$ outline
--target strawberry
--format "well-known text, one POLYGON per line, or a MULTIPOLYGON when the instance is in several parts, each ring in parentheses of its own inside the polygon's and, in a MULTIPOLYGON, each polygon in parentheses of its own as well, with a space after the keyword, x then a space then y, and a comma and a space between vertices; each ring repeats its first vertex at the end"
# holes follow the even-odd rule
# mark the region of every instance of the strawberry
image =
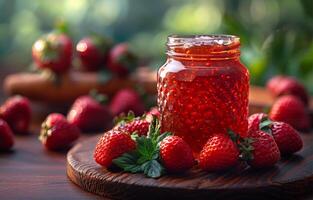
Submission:
POLYGON ((31 119, 31 112, 30 103, 28 99, 24 97, 20 96, 15 96, 6 100, 6 101, 0 108, 0 117, 6 121, 9 125, 14 133, 19 134, 27 134, 29 130, 29 127, 31 119))
POLYGON ((8 150, 12 148, 14 144, 14 141, 13 134, 10 127, 9 126, 4 120, 0 119, 0 150, 8 150))
POLYGON ((263 113, 256 113, 254 114, 250 116, 249 115, 248 122, 248 130, 250 131, 255 130, 255 131, 260 129, 259 126, 263 119, 267 119, 268 118, 267 114, 263 113))
POLYGON ((299 133, 293 128, 288 124, 283 122, 273 122, 270 128, 271 130, 271 134, 272 134, 279 149, 282 155, 295 153, 296 152, 302 149, 303 145, 303 142, 299 133))
POLYGON ((126 76, 131 72, 137 67, 137 58, 129 49, 128 44, 124 43, 119 43, 121 44, 118 44, 112 48, 109 54, 108 69, 118 76, 126 76))
POLYGON ((79 138, 80 134, 80 133, 79 129, 75 126, 71 124, 69 124, 65 117, 61 114, 55 113, 51 113, 53 114, 48 115, 45 121, 42 123, 41 128, 39 139, 45 147, 49 150, 58 150, 63 149, 67 147, 72 143, 79 138))
POLYGON ((144 104, 140 98, 139 94, 135 91, 131 89, 126 88, 118 91, 112 99, 109 106, 111 111, 114 116, 118 115, 124 112, 125 113, 126 113, 131 110, 137 115, 141 115, 143 114, 145 109, 144 104))
POLYGON ((306 89, 299 81, 292 77, 288 76, 276 76, 272 78, 267 82, 267 87, 270 92, 276 97, 286 95, 293 95, 298 97, 306 105, 308 105, 309 101, 309 97, 308 92, 306 89))
MULTIPOLYGON (((256 168, 262 168, 269 167, 274 165, 279 161, 280 157, 280 152, 278 147, 273 137, 269 134, 263 131, 259 130, 255 131, 253 130, 248 133, 248 138, 252 139, 251 146, 252 144, 252 149, 250 148, 248 153, 252 154, 248 156, 246 155, 242 156, 245 158, 248 158, 248 164, 253 167, 256 168)), ((243 152, 246 153, 248 152, 243 152)))
POLYGON ((67 71, 71 67, 72 53, 72 41, 67 35, 59 33, 53 32, 43 36, 34 43, 32 49, 32 55, 35 62, 37 66, 41 69, 49 69, 56 73, 62 73, 67 71))
POLYGON ((88 71, 96 71, 100 69, 100 67, 106 63, 108 58, 109 51, 112 45, 112 41, 110 39, 97 35, 91 35, 93 36, 88 36, 84 38, 79 41, 76 47, 76 50, 84 68, 88 71))
POLYGON ((160 156, 163 164, 168 171, 177 173, 178 172, 183 172, 189 169, 194 166, 195 162, 192 151, 188 144, 181 138, 177 136, 167 136, 160 144, 160 156))
POLYGON ((112 115, 108 107, 105 104, 104 106, 105 98, 103 95, 97 94, 91 94, 94 96, 87 96, 89 95, 78 97, 73 104, 67 116, 69 123, 77 126, 80 130, 84 132, 101 131, 111 126, 112 119, 112 115))
POLYGON ((214 134, 216 135, 211 136, 206 143, 201 151, 199 155, 199 167, 204 170, 207 171, 219 171, 228 169, 233 166, 238 162, 239 154, 239 150, 237 146, 229 136, 225 134, 214 134))
POLYGON ((116 130, 112 130, 108 132, 107 132, 101 137, 96 146, 94 154, 94 158, 97 163, 107 168, 111 166, 113 159, 114 159, 126 153, 136 149, 136 143, 132 140, 130 135, 128 133, 122 132, 116 130))
POLYGON ((125 116, 122 114, 118 119, 117 117, 115 129, 131 134, 135 133, 140 136, 144 135, 146 137, 149 129, 150 123, 145 118, 145 116, 139 117, 135 117, 134 113, 130 111, 127 116, 125 116))
POLYGON ((310 120, 309 115, 306 110, 304 104, 297 97, 290 95, 286 95, 288 96, 283 96, 278 99, 273 105, 270 112, 269 117, 274 121, 281 121, 289 124, 295 128, 301 130, 306 130, 310 128, 310 120))

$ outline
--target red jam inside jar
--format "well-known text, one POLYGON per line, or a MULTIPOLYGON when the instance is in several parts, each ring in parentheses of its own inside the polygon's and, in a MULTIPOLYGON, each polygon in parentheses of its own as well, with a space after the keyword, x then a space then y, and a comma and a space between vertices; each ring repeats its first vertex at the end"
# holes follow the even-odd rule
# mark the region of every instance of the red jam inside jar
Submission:
POLYGON ((168 57, 166 63, 158 70, 158 104, 161 114, 161 123, 162 131, 168 131, 183 138, 191 147, 196 156, 200 151, 210 136, 217 133, 227 133, 229 128, 244 137, 247 135, 248 100, 249 86, 249 72, 241 63, 239 58, 240 54, 240 42, 238 37, 230 35, 211 35, 189 36, 180 36, 174 35, 168 37, 167 48, 167 53, 168 57))

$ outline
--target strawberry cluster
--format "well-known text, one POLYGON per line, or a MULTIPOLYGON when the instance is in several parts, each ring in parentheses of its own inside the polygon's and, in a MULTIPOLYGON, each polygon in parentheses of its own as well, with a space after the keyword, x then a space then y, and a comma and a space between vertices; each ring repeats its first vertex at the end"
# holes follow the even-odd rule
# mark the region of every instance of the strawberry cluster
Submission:
MULTIPOLYGON (((115 116, 133 109, 136 114, 142 114, 144 111, 144 105, 139 95, 135 90, 129 89, 122 89, 113 97, 110 103, 107 103, 106 96, 93 91, 88 95, 78 97, 68 112, 67 116, 57 113, 52 113, 46 117, 42 124, 39 139, 47 150, 59 150, 70 147, 79 137, 81 132, 88 132, 103 131, 112 127, 113 116, 115 116)), ((13 133, 18 134, 25 134, 29 133, 29 128, 31 120, 31 112, 30 103, 27 98, 20 96, 15 96, 6 100, 0 108, 0 150, 8 150, 12 148, 14 141, 13 133)), ((141 134, 146 134, 149 125, 148 122, 143 125, 139 122, 135 120, 130 125, 125 125, 125 129, 129 129, 130 132, 133 126, 136 129, 145 128, 141 134)), ((125 119, 123 122, 119 122, 120 125, 125 124, 125 119)), ((138 132, 139 136, 141 132, 138 132)))
MULTIPOLYGON (((115 45, 111 39, 107 37, 94 34, 83 38, 76 44, 76 52, 81 68, 86 71, 94 71, 107 70, 114 75, 121 77, 125 77, 137 67, 138 61, 137 57, 130 49, 128 43, 119 43, 115 45)), ((39 38, 32 46, 32 56, 36 67, 40 70, 48 70, 58 75, 66 72, 70 70, 72 66, 73 53, 73 42, 67 33, 63 31, 56 30, 39 38)), ((110 73, 106 73, 107 76, 110 73)))
POLYGON ((156 178, 161 176, 165 173, 181 173, 190 169, 198 163, 198 167, 203 170, 211 172, 227 170, 240 162, 244 162, 254 168, 265 168, 273 166, 280 160, 281 156, 292 154, 302 149, 303 143, 300 134, 293 127, 286 123, 273 121, 268 118, 267 114, 259 113, 251 115, 248 120, 249 124, 248 137, 243 138, 231 130, 228 130, 227 134, 223 133, 212 135, 208 140, 196 160, 190 146, 183 139, 168 132, 161 133, 158 119, 159 113, 152 109, 148 114, 141 117, 136 117, 130 112, 127 116, 123 116, 117 120, 114 128, 103 135, 96 146, 94 154, 94 158, 97 163, 109 169, 115 167, 119 168, 123 171, 133 173, 143 173, 149 177, 156 178))
POLYGON ((306 131, 310 129, 312 125, 312 119, 310 119, 309 110, 309 95, 306 89, 299 81, 292 77, 288 76, 276 76, 272 78, 267 82, 267 89, 269 90, 273 97, 277 98, 272 107, 270 111, 269 115, 271 119, 277 121, 281 121, 289 124, 295 128, 299 130, 306 131))
POLYGON ((182 139, 167 132, 161 134, 159 122, 154 110, 153 112, 136 119, 136 117, 131 113, 119 120, 114 128, 103 135, 96 146, 94 154, 94 158, 97 163, 107 168, 115 166, 127 172, 136 173, 143 173, 149 177, 155 178, 159 177, 167 171, 172 172, 182 172, 191 168, 195 163, 192 151, 188 144, 182 139), (152 122, 148 120, 152 118, 152 122))
MULTIPOLYGON (((136 114, 144 112, 144 108, 138 93, 131 89, 121 89, 113 98, 110 104, 107 103, 107 97, 92 90, 89 95, 85 95, 77 98, 71 107, 66 117, 61 114, 55 113, 50 114, 42 124, 41 133, 39 138, 45 147, 50 150, 57 150, 69 147, 73 142, 77 140, 81 132, 98 132, 106 130, 112 127, 112 121, 114 116, 132 109, 136 112, 136 114), (126 101, 123 97, 127 96, 126 101)), ((148 122, 142 124, 140 120, 135 120, 129 123, 125 122, 132 120, 134 114, 126 117, 118 122, 119 126, 129 132, 133 130, 137 130, 139 135, 142 134, 146 134, 149 124, 148 122)))
POLYGON ((8 150, 12 148, 14 144, 14 139, 13 134, 29 134, 29 129, 31 118, 31 112, 30 103, 27 98, 20 96, 13 96, 6 100, 2 106, 1 104, 0 111, 0 150, 8 150))

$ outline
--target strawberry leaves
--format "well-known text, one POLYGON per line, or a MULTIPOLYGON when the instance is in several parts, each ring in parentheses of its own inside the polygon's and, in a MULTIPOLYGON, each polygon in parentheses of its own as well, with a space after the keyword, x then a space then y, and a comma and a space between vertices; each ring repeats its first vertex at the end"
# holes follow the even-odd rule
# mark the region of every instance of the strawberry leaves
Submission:
POLYGON ((259 129, 267 133, 271 134, 271 127, 273 122, 267 117, 263 117, 260 122, 259 127, 259 129))
POLYGON ((160 163, 156 160, 151 160, 146 162, 142 165, 142 169, 145 175, 152 178, 157 178, 161 176, 164 172, 164 169, 160 163))
POLYGON ((119 157, 113 160, 113 163, 124 171, 134 173, 144 173, 147 177, 156 178, 160 177, 165 172, 164 168, 161 163, 160 159, 159 150, 159 143, 165 138, 172 134, 168 132, 161 134, 160 131, 160 126, 159 122, 155 116, 150 125, 149 130, 147 137, 143 136, 139 136, 135 134, 132 135, 132 137, 136 142, 137 148, 134 152, 126 153, 119 157))
POLYGON ((249 161, 254 159, 253 157, 253 153, 252 153, 254 149, 252 145, 253 141, 254 142, 253 138, 246 137, 246 138, 241 137, 240 135, 229 129, 228 130, 228 134, 233 142, 237 145, 237 149, 238 148, 240 153, 239 158, 244 161, 249 161))

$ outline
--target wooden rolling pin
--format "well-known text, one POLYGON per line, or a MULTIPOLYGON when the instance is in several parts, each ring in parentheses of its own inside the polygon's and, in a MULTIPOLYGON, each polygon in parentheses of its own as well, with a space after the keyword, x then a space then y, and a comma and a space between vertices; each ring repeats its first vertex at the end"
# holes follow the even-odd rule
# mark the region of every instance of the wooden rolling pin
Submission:
POLYGON ((91 89, 95 89, 110 96, 120 89, 129 87, 133 87, 137 84, 141 84, 148 93, 156 94, 155 79, 152 77, 156 74, 144 68, 140 68, 138 71, 128 78, 114 78, 105 82, 101 82, 97 73, 73 71, 60 77, 59 84, 56 83, 43 74, 27 73, 20 73, 9 75, 4 79, 4 91, 9 95, 19 94, 27 97, 32 100, 37 101, 55 104, 63 104, 72 102, 76 98, 81 95, 88 94, 91 89))

